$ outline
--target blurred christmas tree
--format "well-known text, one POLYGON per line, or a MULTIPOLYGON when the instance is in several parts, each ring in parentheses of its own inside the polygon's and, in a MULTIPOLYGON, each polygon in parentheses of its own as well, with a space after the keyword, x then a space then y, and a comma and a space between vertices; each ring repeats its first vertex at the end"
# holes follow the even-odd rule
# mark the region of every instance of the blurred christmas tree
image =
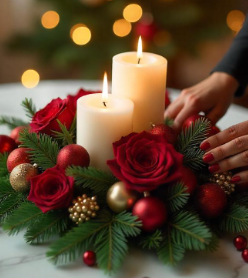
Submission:
POLYGON ((238 31, 244 19, 244 13, 228 13, 233 10, 244 10, 245 1, 239 0, 235 1, 231 0, 220 1, 212 0, 205 1, 193 0, 146 0, 134 2, 127 0, 34 0, 43 4, 47 1, 48 10, 55 11, 46 13, 37 22, 32 34, 26 35, 17 34, 9 44, 10 49, 37 53, 44 64, 55 67, 59 71, 73 71, 79 73, 77 78, 99 78, 105 69, 110 70, 112 56, 118 53, 135 50, 139 34, 143 37, 144 50, 160 54, 171 60, 182 52, 194 53, 198 43, 204 40, 217 39, 233 31, 238 31), (229 14, 229 22, 227 25, 227 18, 229 14))

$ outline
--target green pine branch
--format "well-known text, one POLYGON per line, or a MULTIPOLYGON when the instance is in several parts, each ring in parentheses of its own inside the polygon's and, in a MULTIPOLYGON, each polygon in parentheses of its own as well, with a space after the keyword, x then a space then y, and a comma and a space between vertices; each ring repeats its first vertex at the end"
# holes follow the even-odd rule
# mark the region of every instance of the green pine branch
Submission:
POLYGON ((190 212, 186 211, 180 211, 173 216, 169 224, 171 228, 171 234, 174 242, 180 245, 186 249, 193 250, 205 250, 207 245, 210 243, 212 236, 210 229, 206 226, 204 222, 200 220, 198 216, 190 212))
POLYGON ((200 169, 202 169, 207 166, 206 165, 203 161, 203 157, 205 153, 198 147, 194 147, 192 148, 187 150, 182 154, 184 155, 183 162, 186 167, 188 167, 194 171, 196 171, 196 172, 200 169))
POLYGON ((248 208, 234 203, 228 209, 224 214, 221 219, 219 223, 219 228, 223 231, 229 233, 239 233, 244 231, 248 229, 248 208))
POLYGON ((3 228, 10 235, 18 234, 21 230, 27 227, 34 225, 37 220, 39 220, 39 217, 42 217, 43 215, 42 211, 34 204, 30 202, 24 202, 13 212, 11 216, 8 217, 4 223, 3 228))
POLYGON ((167 186, 165 193, 165 202, 170 211, 173 212, 177 211, 182 208, 185 204, 187 204, 189 197, 189 193, 185 192, 187 191, 187 189, 183 183, 180 182, 172 186, 167 186))
MULTIPOLYGON (((72 132, 69 130, 67 130, 66 126, 62 124, 58 119, 57 121, 61 130, 61 132, 55 131, 53 131, 53 133, 56 139, 62 142, 62 145, 65 146, 69 144, 74 144, 75 142, 75 134, 73 129, 72 128, 72 132)), ((75 122, 75 117, 74 120, 75 122)))
POLYGON ((244 206, 248 208, 248 192, 244 192, 233 196, 233 202, 237 204, 238 205, 244 206))
POLYGON ((142 237, 140 243, 139 243, 143 249, 158 249, 161 245, 161 243, 163 239, 162 232, 160 230, 156 230, 154 233, 146 235, 147 236, 142 237))
POLYGON ((172 124, 173 126, 174 120, 167 117, 166 119, 165 117, 164 123, 166 126, 170 126, 171 128, 172 124))
POLYGON ((79 186, 85 189, 89 189, 93 191, 95 195, 101 193, 106 194, 109 188, 116 182, 116 178, 113 175, 103 171, 102 170, 91 167, 87 168, 83 168, 78 166, 72 166, 68 168, 67 167, 66 173, 69 177, 70 176, 74 177, 76 186, 79 186))
POLYGON ((26 116, 30 118, 31 119, 32 119, 36 112, 36 108, 32 100, 33 99, 29 99, 25 98, 26 99, 22 101, 22 105, 26 113, 26 116))
POLYGON ((218 247, 219 249, 220 240, 219 238, 216 234, 212 233, 212 237, 209 243, 209 244, 206 245, 206 251, 214 252, 217 251, 218 247))
POLYGON ((57 142, 51 137, 45 134, 39 134, 39 136, 38 137, 36 133, 31 133, 27 130, 24 130, 20 135, 21 147, 28 148, 29 150, 28 152, 33 163, 37 163, 39 167, 40 167, 44 170, 54 167, 56 164, 57 156, 59 151, 59 147, 57 142))
MULTIPOLYGON (((8 154, 7 153, 1 154, 0 152, 0 177, 3 177, 7 175, 8 174, 7 165, 8 154)), ((1 187, 1 183, 0 185, 1 187)))
POLYGON ((40 220, 32 226, 30 226, 24 236, 27 242, 32 244, 35 243, 39 243, 43 242, 47 240, 53 236, 57 236, 64 232, 67 228, 68 222, 68 213, 64 211, 50 211, 42 216, 40 220))
POLYGON ((26 126, 30 125, 26 122, 18 118, 14 117, 5 116, 1 116, 0 119, 0 125, 6 125, 9 129, 13 129, 20 126, 26 126))
POLYGON ((183 259, 185 252, 185 248, 183 247, 179 244, 174 241, 172 237, 170 228, 168 227, 164 237, 163 242, 157 252, 159 259, 165 264, 175 265, 180 261, 183 259))

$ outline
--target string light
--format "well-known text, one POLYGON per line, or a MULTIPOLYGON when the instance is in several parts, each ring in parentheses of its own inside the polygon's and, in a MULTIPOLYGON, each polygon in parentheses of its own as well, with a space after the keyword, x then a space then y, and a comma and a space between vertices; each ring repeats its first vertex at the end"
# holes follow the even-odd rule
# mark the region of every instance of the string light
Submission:
POLYGON ((245 20, 245 14, 242 12, 238 10, 233 10, 228 13, 226 21, 229 28, 234 31, 237 32, 239 32, 242 27, 245 20))
POLYGON ((84 45, 88 43, 91 39, 91 32, 89 28, 85 26, 78 26, 80 27, 75 27, 73 31, 71 33, 71 37, 74 43, 78 45, 84 45))
POLYGON ((72 38, 73 37, 73 33, 75 30, 76 29, 79 27, 86 27, 86 25, 82 23, 79 23, 75 25, 71 28, 70 33, 70 37, 72 38))
POLYGON ((135 22, 139 20, 142 16, 143 12, 141 6, 140 6, 137 4, 130 4, 124 8, 123 12, 123 16, 127 21, 131 22, 135 22))
POLYGON ((29 89, 33 88, 37 86, 40 80, 40 77, 37 71, 30 69, 28 70, 27 70, 22 74, 21 81, 24 87, 29 88, 29 89))
POLYGON ((44 28, 48 29, 52 29, 56 27, 59 23, 60 19, 60 17, 58 13, 54 11, 46 11, 48 12, 44 13, 41 19, 41 23, 44 28))
POLYGON ((116 20, 113 25, 113 31, 116 36, 123 37, 127 36, 131 31, 132 27, 131 23, 127 21, 124 19, 118 19, 120 20, 116 20))

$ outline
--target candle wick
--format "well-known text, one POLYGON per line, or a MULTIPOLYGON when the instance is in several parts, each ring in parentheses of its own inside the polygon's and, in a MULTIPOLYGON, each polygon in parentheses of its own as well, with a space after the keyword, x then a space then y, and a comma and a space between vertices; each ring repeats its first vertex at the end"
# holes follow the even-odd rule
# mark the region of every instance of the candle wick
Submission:
POLYGON ((107 107, 107 105, 105 101, 103 101, 104 106, 107 107))
POLYGON ((138 59, 138 64, 140 64, 141 58, 138 59))

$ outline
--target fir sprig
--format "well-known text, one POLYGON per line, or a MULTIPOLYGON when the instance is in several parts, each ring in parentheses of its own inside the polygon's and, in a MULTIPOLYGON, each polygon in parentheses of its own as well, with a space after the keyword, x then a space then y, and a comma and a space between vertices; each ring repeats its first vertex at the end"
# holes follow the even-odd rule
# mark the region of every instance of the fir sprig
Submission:
POLYGON ((36 112, 36 108, 32 100, 33 99, 29 99, 25 98, 26 99, 22 101, 22 105, 26 113, 26 116, 30 118, 31 119, 32 119, 36 112))
POLYGON ((7 164, 8 154, 6 153, 0 153, 0 177, 3 177, 7 175, 8 173, 7 164))
POLYGON ((140 246, 141 245, 143 249, 158 249, 161 245, 161 241, 162 243, 163 238, 161 230, 156 230, 154 233, 143 236, 140 242, 140 246))
POLYGON ((0 125, 4 125, 8 126, 9 129, 13 129, 20 126, 28 126, 28 123, 18 118, 14 117, 5 116, 1 116, 0 119, 0 125))
POLYGON ((45 134, 39 134, 39 136, 38 137, 36 133, 31 133, 27 130, 23 130, 23 131, 20 135, 21 147, 28 148, 29 150, 28 152, 33 163, 37 163, 39 167, 40 167, 44 170, 54 167, 56 165, 56 161, 59 150, 59 148, 58 143, 49 136, 45 134))
POLYGON ((174 212, 182 208, 188 201, 189 197, 189 193, 187 193, 187 187, 182 183, 180 182, 172 186, 168 186, 166 189, 165 194, 165 202, 167 206, 170 210, 172 212, 174 212))
MULTIPOLYGON (((55 131, 53 131, 54 134, 56 139, 60 141, 61 141, 63 146, 70 144, 74 144, 75 142, 75 130, 72 128, 72 131, 67 129, 65 125, 63 125, 58 119, 57 121, 61 130, 61 132, 55 131)), ((74 123, 72 123, 72 127, 74 125, 74 123)), ((75 123, 75 118, 74 117, 74 121, 75 123)))

